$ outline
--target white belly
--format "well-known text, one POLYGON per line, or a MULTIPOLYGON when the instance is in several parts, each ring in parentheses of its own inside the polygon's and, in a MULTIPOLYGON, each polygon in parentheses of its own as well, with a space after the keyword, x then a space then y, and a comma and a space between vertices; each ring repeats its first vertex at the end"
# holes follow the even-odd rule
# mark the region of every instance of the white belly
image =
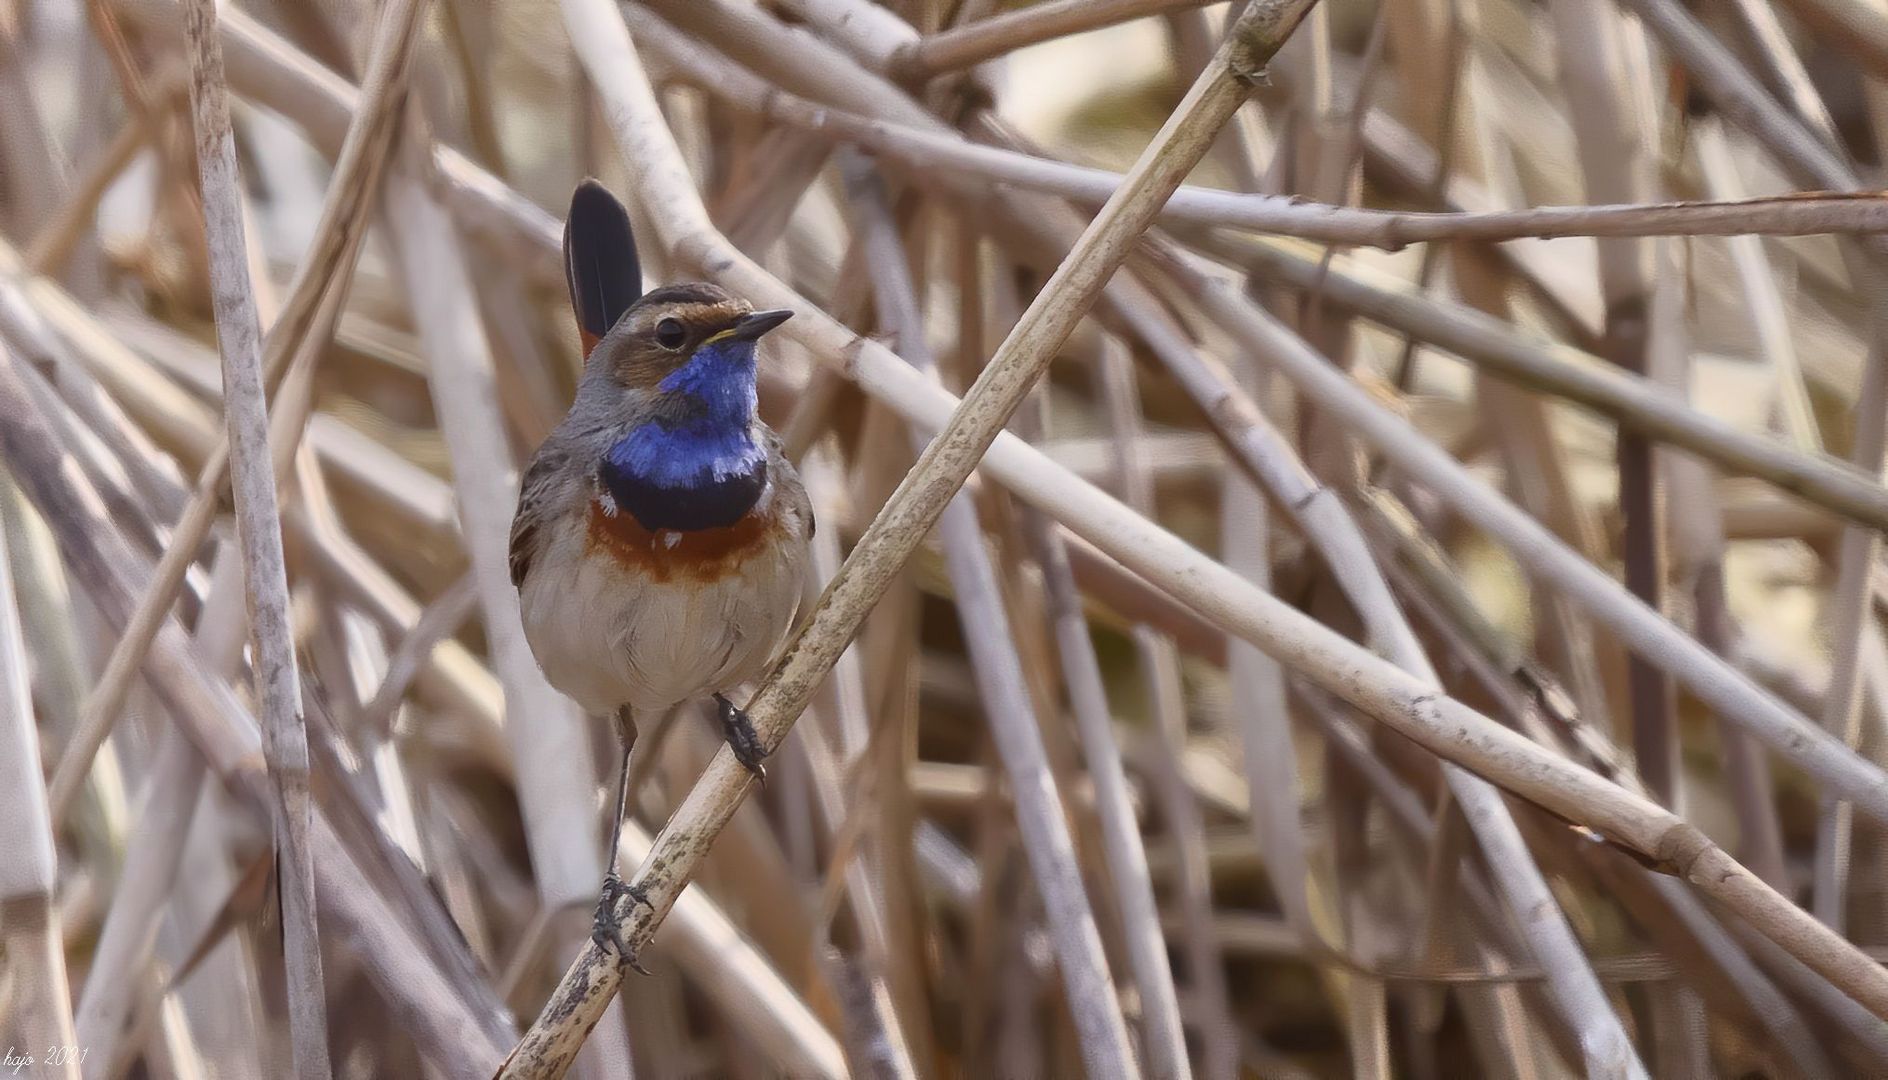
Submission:
POLYGON ((609 557, 586 549, 581 531, 562 528, 535 560, 519 591, 523 621, 532 650, 551 684, 593 713, 607 716, 626 704, 639 714, 652 716, 686 700, 728 690, 762 675, 789 630, 801 596, 806 560, 805 541, 796 538, 777 543, 749 558, 738 571, 712 582, 681 580, 661 582, 627 572, 609 557))

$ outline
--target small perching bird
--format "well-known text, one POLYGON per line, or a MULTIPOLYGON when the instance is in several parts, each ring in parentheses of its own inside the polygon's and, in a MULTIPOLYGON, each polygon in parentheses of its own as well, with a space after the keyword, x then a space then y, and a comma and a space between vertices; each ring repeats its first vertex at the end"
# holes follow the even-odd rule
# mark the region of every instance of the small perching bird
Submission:
POLYGON ((627 211, 600 183, 586 179, 573 194, 564 234, 565 271, 587 361, 569 412, 538 449, 524 475, 510 542, 510 564, 529 644, 551 684, 594 714, 615 718, 622 749, 606 876, 594 936, 633 963, 612 915, 618 895, 636 896, 614 869, 637 723, 705 694, 717 701, 726 739, 741 762, 760 776, 763 749, 746 717, 724 694, 761 675, 788 634, 801 598, 813 520, 806 492, 777 435, 756 417, 757 339, 789 318, 790 310, 754 311, 750 304, 709 283, 670 285, 644 293, 627 211))

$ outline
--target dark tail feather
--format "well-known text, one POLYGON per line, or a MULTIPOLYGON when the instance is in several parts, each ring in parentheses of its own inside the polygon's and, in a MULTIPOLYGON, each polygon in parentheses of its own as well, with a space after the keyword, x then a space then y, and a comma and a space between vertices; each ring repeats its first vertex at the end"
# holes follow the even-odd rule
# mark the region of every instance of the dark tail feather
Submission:
POLYGON ((597 343, 642 293, 641 274, 630 220, 624 206, 598 181, 587 178, 574 190, 564 231, 564 251, 567 282, 586 357, 597 343))

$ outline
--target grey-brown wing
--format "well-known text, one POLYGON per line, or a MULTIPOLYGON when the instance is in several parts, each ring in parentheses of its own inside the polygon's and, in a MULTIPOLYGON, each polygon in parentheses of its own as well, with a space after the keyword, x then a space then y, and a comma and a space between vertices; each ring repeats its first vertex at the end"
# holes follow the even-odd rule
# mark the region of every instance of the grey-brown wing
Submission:
POLYGON ((817 524, 813 514, 809 496, 795 466, 785 454, 783 442, 777 433, 768 427, 764 433, 764 444, 767 452, 770 478, 779 497, 786 499, 788 505, 805 524, 806 534, 809 539, 815 535, 817 524))
POLYGON ((538 552, 544 525, 554 509, 556 487, 570 458, 562 448, 547 444, 538 451, 527 468, 521 480, 519 501, 510 532, 509 560, 510 576, 514 587, 521 586, 538 552))

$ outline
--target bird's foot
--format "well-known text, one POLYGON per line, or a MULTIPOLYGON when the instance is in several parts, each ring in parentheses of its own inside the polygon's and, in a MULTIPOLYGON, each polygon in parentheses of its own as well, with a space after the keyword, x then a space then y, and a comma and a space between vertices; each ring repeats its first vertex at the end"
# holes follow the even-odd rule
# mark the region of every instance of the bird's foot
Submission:
POLYGON ((763 784, 767 775, 762 762, 767 753, 745 711, 737 707, 722 693, 713 694, 720 711, 720 718, 725 738, 738 761, 763 784))
POLYGON ((625 882, 615 870, 611 870, 604 879, 593 921, 592 938, 599 946, 615 950, 621 963, 644 975, 652 974, 640 962, 623 937, 623 924, 616 912, 618 901, 627 898, 654 911, 653 906, 641 888, 625 882))

